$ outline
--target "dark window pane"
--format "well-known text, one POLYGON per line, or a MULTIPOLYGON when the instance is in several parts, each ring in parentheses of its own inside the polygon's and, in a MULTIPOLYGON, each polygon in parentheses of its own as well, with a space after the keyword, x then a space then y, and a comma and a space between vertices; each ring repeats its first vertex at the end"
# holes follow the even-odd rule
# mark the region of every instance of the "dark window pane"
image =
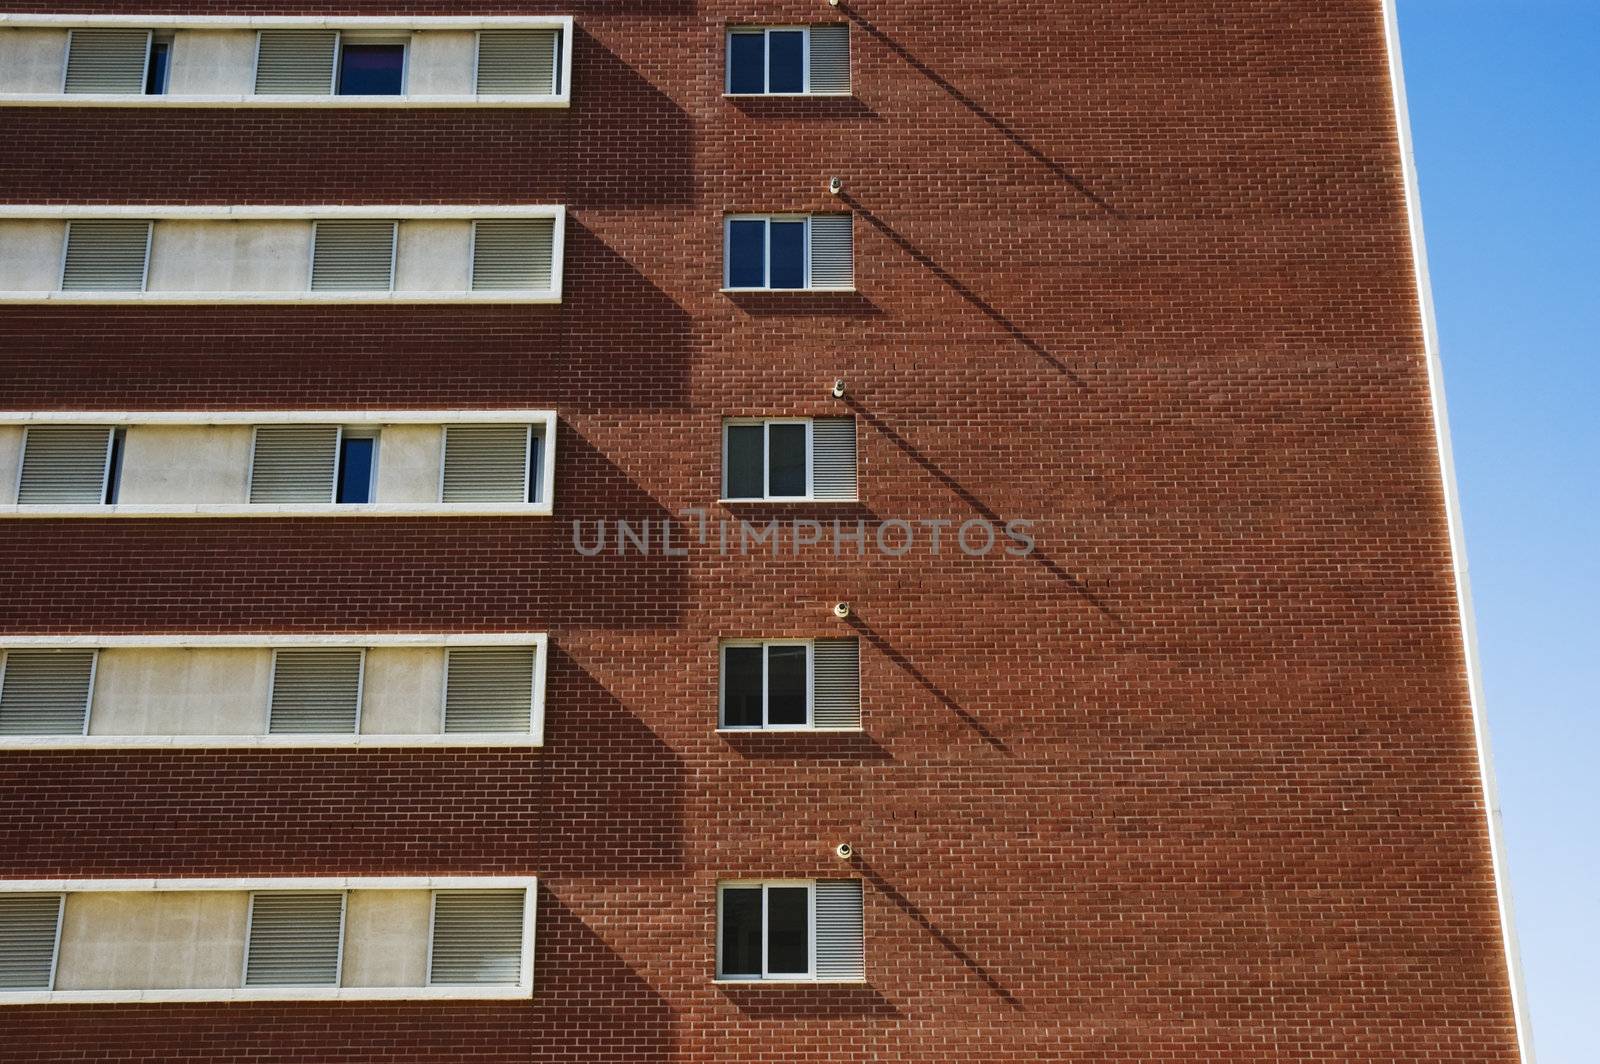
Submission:
POLYGON ((367 503, 371 501, 372 470, 375 440, 371 438, 347 437, 341 441, 337 496, 336 501, 342 503, 367 503))
POLYGON ((769 974, 806 974, 809 970, 809 930, 808 889, 804 887, 775 887, 768 889, 768 961, 767 970, 769 974))
POLYGON ((761 888, 727 888, 721 891, 722 917, 722 975, 761 975, 761 888))
POLYGON ((727 498, 761 498, 764 493, 763 460, 763 443, 764 427, 760 425, 733 425, 727 427, 727 498))
POLYGON ((806 426, 799 424, 774 424, 769 427, 769 494, 774 497, 806 496, 807 486, 806 426))
POLYGON ((802 221, 774 222, 770 223, 772 249, 771 254, 771 288, 804 288, 805 283, 806 223, 802 221))
POLYGON ((804 91, 804 32, 799 30, 777 30, 769 32, 769 93, 798 93, 804 91))
POLYGON ((723 648, 724 660, 724 726, 758 726, 762 725, 762 648, 758 646, 730 646, 723 648))
POLYGON ((804 646, 772 646, 768 649, 768 710, 767 723, 771 725, 803 725, 807 723, 807 664, 808 648, 804 646))
POLYGON ((123 461, 125 433, 122 429, 113 431, 104 501, 108 504, 116 504, 118 500, 123 461))
POLYGON ((729 75, 728 88, 729 93, 761 93, 765 91, 764 63, 764 34, 759 32, 732 34, 729 39, 728 50, 729 75))
POLYGON ((362 45, 352 44, 342 47, 338 93, 342 95, 398 95, 402 92, 405 46, 400 44, 382 44, 362 45))
POLYGON ((728 286, 734 288, 759 288, 765 286, 765 251, 767 222, 760 220, 736 220, 729 223, 728 259, 728 286))
POLYGON ((163 94, 167 91, 168 67, 170 57, 171 43, 163 41, 154 41, 151 46, 148 63, 145 90, 145 94, 163 94))

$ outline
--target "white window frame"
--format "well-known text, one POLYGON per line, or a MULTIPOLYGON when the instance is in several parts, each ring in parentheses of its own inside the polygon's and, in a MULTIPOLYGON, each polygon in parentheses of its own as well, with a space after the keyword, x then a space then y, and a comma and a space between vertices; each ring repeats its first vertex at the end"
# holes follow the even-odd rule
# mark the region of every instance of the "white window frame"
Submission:
POLYGON ((831 982, 816 977, 816 879, 762 879, 718 881, 717 886, 716 911, 716 955, 715 982, 740 985, 831 982), (769 906, 767 898, 768 889, 805 887, 807 891, 808 933, 806 973, 770 973, 769 968, 769 906), (749 889, 758 887, 762 890, 761 949, 762 975, 756 976, 739 974, 729 975, 724 972, 723 948, 724 910, 723 901, 724 891, 728 889, 749 889))
MULTIPOLYGON (((131 29, 159 33, 192 30, 255 32, 262 30, 332 29, 342 36, 414 36, 418 31, 557 30, 557 78, 559 91, 548 94, 494 94, 410 95, 409 88, 411 53, 408 46, 402 96, 343 96, 337 95, 338 67, 342 56, 336 51, 334 76, 327 95, 219 94, 143 94, 143 85, 148 81, 149 48, 140 93, 65 93, 65 59, 58 93, 0 93, 0 107, 13 106, 355 108, 471 108, 486 107, 536 109, 569 107, 572 76, 573 19, 569 16, 495 16, 343 17, 248 15, 77 15, 0 13, 0 28, 30 28, 69 31, 75 29, 131 29)), ((253 50, 248 82, 253 86, 256 60, 253 50)), ((476 52, 474 48, 472 83, 475 88, 476 52)), ((169 85, 174 67, 169 65, 169 85)))
MULTIPOLYGON (((536 749, 543 748, 549 636, 546 632, 488 633, 241 634, 81 635, 0 636, 2 651, 38 649, 90 649, 96 651, 91 669, 89 701, 82 734, 0 736, 0 750, 254 749, 259 748, 337 749, 344 748, 477 748, 536 749), (356 732, 349 733, 269 733, 272 679, 269 680, 261 734, 189 735, 144 734, 128 735, 92 734, 99 651, 130 648, 245 649, 273 651, 273 667, 279 649, 359 649, 363 651, 356 732), (388 648, 471 648, 494 646, 531 646, 535 652, 529 732, 443 732, 443 689, 437 733, 368 733, 360 731, 364 708, 369 650, 388 648)), ((0 653, 0 670, 4 669, 4 655, 0 653)))
MULTIPOLYGON (((100 205, 0 204, 0 226, 9 221, 54 221, 63 223, 60 258, 51 290, 0 290, 0 304, 285 304, 359 303, 376 304, 560 304, 563 297, 565 208, 560 205, 286 205, 100 205), (389 290, 311 290, 308 258, 305 282, 295 287, 251 291, 148 290, 154 231, 164 221, 242 222, 293 221, 314 228, 316 222, 354 219, 397 222, 389 290), (549 289, 470 289, 430 290, 398 288, 398 240, 407 221, 452 221, 466 223, 488 220, 552 220, 551 281, 549 289), (134 290, 66 290, 61 287, 66 265, 67 227, 72 221, 133 220, 150 222, 140 289, 134 290)), ((462 264, 470 277, 470 258, 462 264)), ((314 255, 315 232, 310 235, 314 255)))
MULTIPOLYGON (((17 1005, 284 1001, 525 1000, 533 995, 538 878, 523 876, 354 876, 350 877, 278 877, 0 880, 0 893, 56 894, 61 897, 50 990, 0 991, 0 1006, 17 1005), (66 902, 71 895, 87 893, 218 892, 243 893, 298 891, 319 892, 404 891, 511 890, 525 890, 525 901, 520 980, 514 985, 367 987, 243 987, 243 969, 238 988, 201 988, 97 990, 55 990, 66 902)), ((342 918, 340 952, 341 978, 346 928, 342 918)), ((248 964, 249 921, 247 917, 243 943, 248 964)))
POLYGON ((775 417, 771 418, 725 418, 722 433, 722 489, 720 503, 806 502, 814 500, 815 482, 814 419, 807 417, 775 417), (805 425, 806 488, 803 495, 773 495, 771 488, 770 425, 805 425), (729 430, 734 427, 749 427, 757 425, 763 426, 763 495, 754 497, 735 497, 728 495, 730 436, 729 430))
POLYGON ((724 95, 729 97, 754 98, 771 96, 780 97, 812 96, 810 78, 811 27, 807 25, 746 25, 728 27, 725 34, 725 46, 724 59, 725 64, 724 95), (775 92, 771 90, 770 36, 774 32, 800 32, 802 36, 802 89, 798 92, 775 92), (732 91, 731 41, 735 35, 753 36, 759 33, 763 39, 763 91, 758 93, 741 93, 732 91))
POLYGON ((734 293, 760 292, 791 293, 814 291, 839 291, 835 289, 814 289, 811 284, 811 264, 812 244, 811 223, 812 213, 744 213, 724 215, 723 291, 734 293), (803 222, 805 239, 802 266, 805 284, 796 288, 775 288, 771 286, 772 264, 772 245, 769 226, 774 222, 803 222), (761 221, 766 223, 764 231, 763 282, 761 286, 733 286, 731 275, 731 225, 737 221, 761 221))
POLYGON ((718 648, 718 732, 734 733, 815 731, 815 653, 814 640, 807 638, 779 638, 762 639, 727 639, 720 642, 718 648), (806 650, 806 685, 805 696, 806 720, 804 724, 770 724, 768 660, 767 647, 803 646, 806 650), (726 710, 726 650, 731 647, 762 647, 762 723, 758 725, 731 725, 727 723, 726 710))
MULTIPOLYGON (((337 481, 327 503, 160 503, 36 504, 0 503, 0 522, 7 518, 216 517, 402 517, 489 516, 552 517, 555 481, 557 414, 551 410, 449 410, 281 411, 0 411, 0 426, 65 425, 103 425, 117 427, 149 425, 188 426, 313 424, 338 426, 356 432, 388 425, 428 425, 441 429, 441 476, 443 427, 455 424, 526 424, 540 439, 538 467, 528 473, 536 478, 538 501, 510 503, 443 503, 436 493, 434 501, 413 503, 336 503, 337 481)), ((243 474, 246 483, 253 460, 254 435, 243 474)), ((375 453, 373 474, 376 487, 379 459, 375 453)))

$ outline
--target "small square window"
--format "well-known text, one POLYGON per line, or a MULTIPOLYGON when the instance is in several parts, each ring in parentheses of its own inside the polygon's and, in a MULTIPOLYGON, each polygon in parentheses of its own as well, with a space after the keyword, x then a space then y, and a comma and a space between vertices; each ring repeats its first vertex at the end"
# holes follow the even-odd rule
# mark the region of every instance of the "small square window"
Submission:
POLYGON ((338 95, 401 95, 403 91, 406 46, 402 43, 347 43, 340 48, 338 95))
POLYGON ((719 979, 809 979, 813 977, 813 884, 809 882, 782 882, 778 883, 725 885, 719 889, 719 979))
POLYGON ((811 498, 812 434, 810 421, 780 421, 776 420, 750 424, 728 423, 725 427, 724 454, 724 498, 746 500, 776 499, 801 500, 811 498))
POLYGON ((811 726, 812 706, 811 677, 811 646, 809 642, 786 640, 726 644, 721 648, 722 662, 721 686, 722 696, 721 727, 726 728, 807 728, 811 726))

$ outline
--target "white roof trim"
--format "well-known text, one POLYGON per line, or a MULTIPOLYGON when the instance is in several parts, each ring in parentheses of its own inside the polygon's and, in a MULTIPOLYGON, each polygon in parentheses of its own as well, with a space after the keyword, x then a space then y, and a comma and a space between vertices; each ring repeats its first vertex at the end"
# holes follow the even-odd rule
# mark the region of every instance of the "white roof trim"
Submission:
POLYGON ((564 221, 564 205, 538 204, 493 204, 485 205, 391 204, 360 205, 332 204, 258 205, 204 204, 0 204, 0 220, 88 219, 217 220, 221 221, 365 219, 398 220, 470 220, 494 218, 552 218, 564 221))
POLYGON ((476 410, 456 408, 452 409, 379 409, 357 410, 320 409, 272 410, 151 410, 84 411, 80 410, 0 411, 0 425, 25 425, 38 424, 179 425, 337 424, 434 424, 541 423, 549 430, 554 430, 557 414, 552 410, 516 409, 476 410))
POLYGON ((1511 1002, 1520 1053, 1524 1064, 1535 1064, 1535 1054, 1503 837, 1503 825, 1492 758, 1461 509, 1453 459, 1435 305, 1431 287, 1420 199, 1420 190, 1406 94, 1398 19, 1394 0, 1383 0, 1383 18, 1393 105, 1399 143, 1412 254, 1439 469, 1444 494, 1458 612, 1464 646, 1465 667, 1498 908, 1504 957, 1509 975, 1511 1002))
POLYGON ((236 634, 182 633, 144 634, 0 635, 0 649, 49 648, 97 648, 104 649, 173 647, 201 649, 359 647, 412 647, 547 646, 547 633, 348 633, 242 633, 236 634))
POLYGON ((438 16, 384 17, 362 16, 281 16, 259 15, 242 16, 196 15, 42 14, 0 13, 0 28, 113 28, 242 30, 257 29, 310 29, 329 28, 365 31, 398 29, 433 30, 526 29, 553 28, 571 32, 574 24, 572 16, 482 16, 472 17, 438 16))
POLYGON ((299 108, 369 109, 486 108, 558 108, 570 106, 567 94, 402 95, 370 96, 336 95, 323 96, 281 95, 187 95, 172 93, 142 95, 124 94, 76 93, 70 94, 0 93, 0 106, 168 108, 299 108))
POLYGON ((538 881, 534 876, 377 876, 289 877, 271 877, 0 879, 0 893, 160 892, 165 891, 266 891, 504 889, 536 889, 538 881))

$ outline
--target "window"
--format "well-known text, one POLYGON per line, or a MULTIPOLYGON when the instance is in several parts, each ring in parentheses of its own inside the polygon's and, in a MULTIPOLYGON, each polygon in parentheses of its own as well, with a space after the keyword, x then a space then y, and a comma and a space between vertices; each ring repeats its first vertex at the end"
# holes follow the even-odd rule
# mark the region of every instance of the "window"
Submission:
POLYGON ((69 32, 68 51, 62 91, 67 94, 138 94, 150 91, 150 69, 156 65, 156 38, 148 29, 76 29, 69 32))
POLYGON ((251 894, 244 980, 244 987, 338 987, 343 948, 346 894, 341 891, 288 891, 251 894))
POLYGON ((851 417, 791 419, 731 420, 724 423, 723 460, 723 498, 727 500, 789 500, 854 501, 857 497, 855 419, 851 417))
POLYGON ((87 733, 97 660, 94 649, 16 649, 0 653, 0 736, 83 735, 87 733))
POLYGON ((455 634, 371 633, 347 636, 266 634, 246 637, 175 633, 152 636, 0 636, 0 750, 353 747, 541 747, 547 637, 540 633, 455 634))
POLYGON ((480 1000, 527 999, 532 992, 537 880, 525 876, 272 877, 272 878, 0 880, 0 1005, 158 1002, 480 1000))
POLYGON ((339 465, 337 479, 336 503, 369 503, 373 501, 373 492, 377 438, 374 433, 352 433, 348 431, 341 434, 339 449, 339 465))
POLYGON ((725 91, 730 95, 762 95, 845 94, 850 93, 848 27, 842 23, 804 27, 742 27, 729 30, 727 36, 727 73, 725 91))
POLYGON ((365 654, 362 648, 278 649, 273 656, 273 671, 269 700, 269 734, 353 734, 359 731, 361 699, 364 676, 365 654))
POLYGON ((362 219, 314 222, 313 251, 310 285, 311 291, 392 291, 398 232, 396 221, 362 219))
POLYGON ((477 36, 476 92, 486 95, 552 95, 560 92, 562 33, 556 29, 480 31, 477 36))
POLYGON ((810 687, 810 647, 808 642, 774 642, 726 644, 722 649, 722 726, 726 728, 765 728, 808 727, 810 723, 811 694, 810 687))
POLYGON ((156 36, 152 38, 146 73, 144 92, 148 95, 166 94, 169 76, 170 60, 173 43, 172 36, 156 36))
POLYGON ((819 880, 720 884, 718 906, 717 978, 731 981, 784 980, 823 980, 856 981, 864 978, 864 929, 861 883, 857 880, 819 880))
POLYGON ((358 43, 341 40, 337 94, 342 95, 399 95, 403 94, 407 46, 402 42, 358 43))
POLYGON ((66 291, 136 292, 145 290, 153 224, 148 221, 122 220, 75 220, 67 223, 65 253, 62 259, 61 290, 66 291))
POLYGON ((122 430, 102 425, 29 425, 24 433, 22 461, 18 489, 18 503, 24 505, 100 504, 116 502, 119 490, 122 456, 122 430))
POLYGON ((729 216, 725 223, 725 287, 731 290, 853 289, 853 225, 849 214, 821 214, 813 215, 757 215, 729 216))
POLYGON ((64 895, 55 893, 0 894, 0 991, 48 991, 54 986, 64 895))
POLYGON ((726 730, 763 729, 859 730, 861 723, 859 667, 859 639, 853 637, 806 640, 742 640, 725 642, 721 648, 720 727, 726 730))
POLYGON ((447 503, 500 503, 537 502, 540 498, 540 453, 542 440, 528 425, 449 425, 445 432, 441 501, 447 503))

